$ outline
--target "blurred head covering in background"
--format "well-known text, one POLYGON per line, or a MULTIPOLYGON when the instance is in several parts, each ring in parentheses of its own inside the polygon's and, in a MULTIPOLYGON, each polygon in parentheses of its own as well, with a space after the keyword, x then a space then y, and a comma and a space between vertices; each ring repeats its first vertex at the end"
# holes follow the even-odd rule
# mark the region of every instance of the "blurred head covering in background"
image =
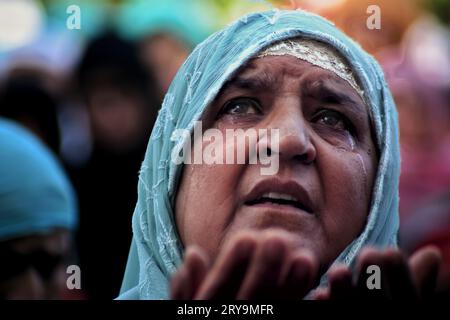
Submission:
POLYGON ((373 189, 371 207, 364 230, 340 255, 335 261, 351 265, 359 251, 365 245, 384 247, 396 244, 398 228, 398 180, 400 169, 397 116, 394 103, 379 65, 356 44, 328 21, 319 16, 302 11, 274 10, 246 15, 226 28, 212 35, 198 46, 179 70, 166 95, 148 145, 147 153, 141 168, 138 186, 138 199, 133 218, 133 229, 134 235, 120 298, 143 299, 166 299, 169 294, 168 288, 170 276, 181 262, 183 248, 178 236, 173 207, 182 166, 171 162, 171 153, 181 149, 185 141, 181 139, 175 144, 170 135, 177 129, 192 129, 224 84, 242 66, 263 49, 282 40, 300 37, 320 41, 338 51, 348 62, 360 82, 367 103, 380 156, 377 175, 373 189))
POLYGON ((196 0, 185 1, 171 0, 160 1, 156 0, 134 0, 120 4, 115 18, 116 28, 122 37, 136 41, 139 45, 139 53, 150 74, 154 74, 155 78, 154 86, 159 90, 159 96, 163 97, 179 68, 195 45, 206 38, 213 30, 214 20, 213 16, 218 16, 211 2, 196 0))
POLYGON ((169 33, 174 35, 191 46, 195 45, 207 37, 210 33, 214 22, 211 13, 212 8, 205 2, 196 0, 187 1, 169 0, 162 1, 156 0, 134 0, 127 2, 120 6, 116 19, 117 28, 120 34, 126 38, 137 39, 144 37, 150 34, 165 33, 169 33))
POLYGON ((34 234, 46 233, 55 228, 63 228, 71 231, 76 227, 77 219, 76 199, 70 183, 63 170, 56 158, 35 136, 22 127, 8 120, 0 119, 0 242, 34 234))

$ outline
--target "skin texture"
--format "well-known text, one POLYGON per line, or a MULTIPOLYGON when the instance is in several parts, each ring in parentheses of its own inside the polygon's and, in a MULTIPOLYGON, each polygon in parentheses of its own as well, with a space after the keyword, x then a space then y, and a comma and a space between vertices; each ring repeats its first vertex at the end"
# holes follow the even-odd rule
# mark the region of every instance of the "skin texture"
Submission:
POLYGON ((261 230, 272 227, 284 229, 300 236, 298 245, 317 253, 321 266, 325 267, 362 231, 369 206, 372 184, 377 163, 374 143, 371 138, 369 117, 364 103, 352 87, 333 73, 292 57, 266 57, 253 60, 249 66, 240 72, 238 78, 226 85, 210 108, 211 112, 205 119, 206 127, 217 128, 225 134, 225 129, 266 129, 278 128, 280 132, 279 153, 279 172, 273 176, 260 176, 260 165, 205 165, 186 165, 176 202, 176 215, 179 233, 185 246, 196 244, 204 248, 211 257, 215 257, 223 242, 242 229, 261 230), (312 215, 286 206, 270 208, 245 205, 245 198, 259 182, 269 179, 295 183, 305 190, 311 203, 312 215), (338 103, 323 95, 325 90, 347 97, 355 102, 352 108, 345 102, 338 103), (345 129, 340 129, 346 116, 356 128, 355 138, 345 129), (223 106, 234 99, 240 99, 229 112, 223 113, 223 106), (327 115, 340 122, 333 126, 325 123, 327 115), (326 114, 323 110, 334 110, 340 114, 326 114), (251 101, 259 101, 257 110, 251 101), (355 140, 353 150, 350 140, 355 140))
MULTIPOLYGON (((359 235, 365 224, 370 204, 373 181, 378 163, 378 156, 371 128, 367 107, 352 87, 333 73, 290 56, 274 56, 254 59, 223 87, 204 117, 203 128, 216 128, 223 132, 227 129, 267 129, 276 128, 280 130, 279 148, 263 145, 279 152, 279 172, 272 176, 260 176, 260 164, 224 165, 185 165, 176 200, 176 220, 179 233, 186 250, 183 263, 173 277, 171 283, 171 295, 173 299, 257 299, 265 298, 288 299, 301 299, 317 284, 317 280, 346 246, 359 235), (263 203, 255 204, 250 201, 258 185, 266 180, 265 191, 281 191, 302 189, 301 207, 285 204, 263 203)), ((409 270, 405 259, 401 260, 397 251, 386 258, 386 265, 402 266, 400 273, 408 274, 409 270)), ((424 265, 435 266, 438 262, 438 255, 432 255, 424 265)), ((315 297, 327 299, 332 297, 330 288, 327 292, 318 292, 315 297)), ((363 266, 375 258, 367 254, 359 263, 363 266)), ((357 284, 349 283, 347 291, 353 292, 359 288, 357 284)), ((230 150, 229 140, 224 142, 224 151, 230 150)), ((405 282, 411 280, 408 288, 414 288, 411 278, 404 276, 405 282)), ((421 274, 428 274, 431 267, 426 267, 421 274)), ((384 262, 383 257, 377 257, 374 262, 384 262)), ((260 139, 255 144, 264 144, 260 139)), ((357 271, 362 277, 366 273, 357 271)))
MULTIPOLYGON (((60 299, 62 291, 66 288, 66 279, 67 277, 64 263, 70 251, 70 235, 69 231, 61 229, 55 229, 47 234, 37 235, 32 235, 12 240, 2 246, 7 246, 9 250, 21 255, 28 256, 36 252, 42 253, 38 262, 35 258, 31 259, 38 265, 28 265, 22 271, 15 274, 4 281, 0 281, 0 298, 9 300, 60 299), (44 268, 45 272, 43 274, 40 268, 44 268), (45 257, 45 261, 41 260, 45 257)), ((15 261, 6 261, 1 263, 7 263, 15 265, 15 261)))

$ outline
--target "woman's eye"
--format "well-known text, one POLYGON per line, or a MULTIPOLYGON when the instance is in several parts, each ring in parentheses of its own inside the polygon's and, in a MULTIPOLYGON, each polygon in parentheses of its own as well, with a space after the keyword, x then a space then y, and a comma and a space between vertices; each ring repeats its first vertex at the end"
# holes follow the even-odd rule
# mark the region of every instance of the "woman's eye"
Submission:
POLYGON ((330 110, 322 110, 313 118, 313 122, 323 125, 331 127, 334 129, 343 130, 350 130, 349 125, 347 120, 345 116, 336 111, 330 110))
POLYGON ((258 102, 252 99, 244 99, 240 98, 242 99, 235 99, 227 102, 224 106, 221 113, 223 114, 236 115, 246 115, 257 114, 261 113, 261 109, 258 102))

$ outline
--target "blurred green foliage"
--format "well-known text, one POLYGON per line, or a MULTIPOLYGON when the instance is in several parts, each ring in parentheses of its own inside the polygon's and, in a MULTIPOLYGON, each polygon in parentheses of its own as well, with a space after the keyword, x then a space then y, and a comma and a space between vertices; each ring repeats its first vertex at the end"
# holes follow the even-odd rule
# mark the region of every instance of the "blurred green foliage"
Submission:
POLYGON ((448 25, 450 25, 450 0, 425 0, 425 6, 432 12, 444 23, 448 25))

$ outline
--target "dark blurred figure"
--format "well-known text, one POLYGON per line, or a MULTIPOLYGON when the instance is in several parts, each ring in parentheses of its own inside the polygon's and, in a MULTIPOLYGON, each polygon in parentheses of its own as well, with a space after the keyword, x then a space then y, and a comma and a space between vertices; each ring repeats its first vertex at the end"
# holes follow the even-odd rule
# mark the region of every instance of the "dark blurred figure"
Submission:
POLYGON ((77 223, 77 207, 75 193, 62 167, 53 153, 29 130, 13 121, 0 118, 0 267, 0 299, 64 299, 79 294, 78 290, 70 290, 66 285, 68 277, 67 266, 73 263, 74 254, 72 237, 77 223))
POLYGON ((117 297, 125 268, 132 235, 131 220, 137 198, 136 181, 159 104, 159 97, 151 89, 154 83, 139 60, 135 45, 120 38, 111 31, 94 40, 89 44, 80 62, 76 75, 80 93, 87 108, 90 117, 93 145, 91 157, 84 167, 72 169, 72 173, 80 199, 80 226, 78 239, 84 286, 90 299, 111 299, 117 297))
POLYGON ((60 139, 57 111, 58 106, 58 102, 55 96, 41 83, 40 76, 36 74, 31 70, 25 71, 11 75, 0 91, 0 116, 11 119, 20 123, 29 129, 39 137, 55 153, 59 155, 60 139))

